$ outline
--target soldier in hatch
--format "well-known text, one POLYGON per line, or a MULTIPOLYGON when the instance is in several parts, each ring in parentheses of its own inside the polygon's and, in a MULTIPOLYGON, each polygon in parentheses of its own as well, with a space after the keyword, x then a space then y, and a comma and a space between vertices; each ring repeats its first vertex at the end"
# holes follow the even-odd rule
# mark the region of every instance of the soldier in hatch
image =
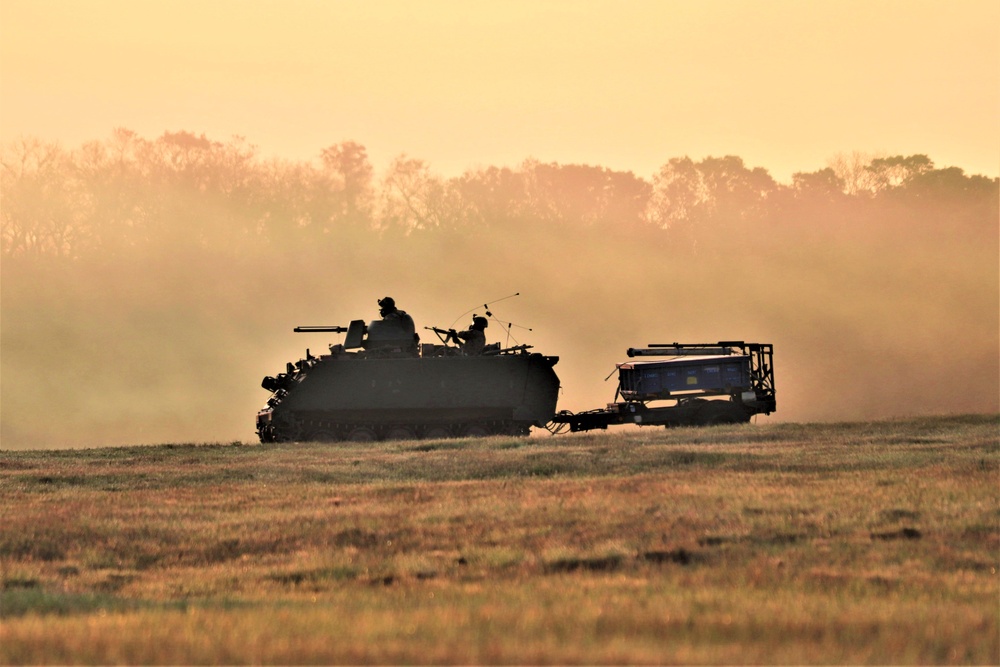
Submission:
POLYGON ((407 313, 397 308, 393 297, 385 297, 377 302, 380 308, 379 312, 384 322, 390 322, 410 335, 415 337, 415 326, 412 317, 407 313))
POLYGON ((478 315, 474 315, 472 324, 468 330, 457 333, 456 335, 462 342, 461 344, 463 353, 470 356, 482 354, 486 342, 484 330, 488 325, 487 319, 478 315))
MULTIPOLYGON (((404 311, 397 308, 393 298, 387 296, 377 302, 380 308, 379 312, 385 327, 379 327, 385 331, 379 334, 378 338, 383 339, 392 338, 397 342, 402 339, 408 341, 403 347, 408 348, 412 347, 412 352, 416 353, 419 342, 419 336, 415 331, 415 326, 412 317, 404 311)), ((369 341, 372 341, 374 332, 369 330, 369 341)))

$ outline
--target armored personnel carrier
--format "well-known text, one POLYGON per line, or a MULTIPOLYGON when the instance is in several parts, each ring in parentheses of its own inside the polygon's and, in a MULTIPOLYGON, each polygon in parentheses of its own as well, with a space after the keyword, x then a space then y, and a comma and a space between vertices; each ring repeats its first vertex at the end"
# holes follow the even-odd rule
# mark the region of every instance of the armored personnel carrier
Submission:
POLYGON ((408 439, 440 438, 497 434, 528 435, 531 426, 543 427, 554 417, 560 381, 553 369, 559 358, 531 352, 528 344, 504 349, 498 345, 464 345, 465 335, 450 329, 428 328, 436 333, 441 344, 420 344, 410 317, 393 306, 390 312, 383 311, 383 318, 366 324, 363 320, 352 321, 348 327, 296 327, 295 333, 346 333, 343 343, 329 345, 329 353, 315 356, 307 349, 305 358, 286 365, 286 372, 264 378, 261 386, 272 394, 255 421, 261 442, 408 439))

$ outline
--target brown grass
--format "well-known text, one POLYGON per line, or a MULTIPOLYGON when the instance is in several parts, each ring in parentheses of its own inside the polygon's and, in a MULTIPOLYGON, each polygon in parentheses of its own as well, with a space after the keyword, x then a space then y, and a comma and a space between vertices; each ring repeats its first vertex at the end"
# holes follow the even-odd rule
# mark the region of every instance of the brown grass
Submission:
POLYGON ((1000 420, 994 415, 853 424, 786 424, 673 430, 647 429, 547 438, 328 445, 194 445, 0 453, 0 563, 3 569, 0 663, 976 663, 1000 663, 1000 420))

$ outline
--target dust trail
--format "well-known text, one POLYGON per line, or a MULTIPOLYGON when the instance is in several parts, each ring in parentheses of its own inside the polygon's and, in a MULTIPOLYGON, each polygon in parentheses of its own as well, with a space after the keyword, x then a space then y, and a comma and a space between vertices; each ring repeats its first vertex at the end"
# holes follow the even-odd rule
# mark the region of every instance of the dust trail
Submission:
MULTIPOLYGON (((58 188, 69 187, 65 173, 47 178, 42 167, 14 181, 4 176, 4 256, 0 266, 0 434, 3 449, 119 445, 132 443, 253 440, 253 416, 267 396, 259 380, 301 356, 340 341, 336 335, 303 336, 290 331, 298 324, 347 324, 352 319, 373 319, 377 299, 389 294, 423 326, 447 327, 496 295, 521 294, 490 305, 500 322, 515 322, 519 341, 561 358, 557 368, 563 387, 559 407, 576 411, 603 406, 614 394, 613 381, 603 381, 630 346, 733 339, 774 343, 778 411, 770 420, 860 420, 903 415, 1000 411, 1000 264, 995 195, 991 206, 971 190, 985 184, 963 176, 956 181, 966 189, 933 198, 927 192, 896 192, 893 198, 793 198, 788 189, 771 183, 766 207, 747 220, 739 216, 702 218, 698 227, 652 224, 647 205, 664 185, 598 169, 540 172, 539 166, 469 173, 464 180, 409 182, 422 199, 406 210, 399 201, 377 207, 378 181, 360 188, 351 199, 343 190, 315 190, 321 171, 251 162, 233 173, 232 162, 195 163, 170 178, 194 177, 195 184, 152 180, 107 166, 107 179, 81 188, 90 212, 58 188), (624 183, 643 205, 597 207, 587 187, 560 191, 556 177, 624 183), (14 222, 35 220, 34 232, 13 240, 37 247, 47 237, 48 251, 12 251, 14 222), (44 237, 45 224, 69 215, 64 235, 44 237), (545 174, 552 190, 524 195, 529 168, 533 188, 545 174)), ((486 330, 490 340, 503 340, 502 326, 486 330)), ((79 174, 79 155, 61 156, 79 174)))

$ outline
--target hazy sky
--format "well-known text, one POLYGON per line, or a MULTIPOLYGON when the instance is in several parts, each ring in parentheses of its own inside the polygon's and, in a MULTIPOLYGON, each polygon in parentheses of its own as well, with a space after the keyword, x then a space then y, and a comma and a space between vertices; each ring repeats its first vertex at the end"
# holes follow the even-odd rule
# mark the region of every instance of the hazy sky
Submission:
POLYGON ((374 2, 213 0, 0 0, 0 141, 27 135, 57 140, 69 147, 108 136, 119 125, 152 140, 166 131, 188 130, 221 141, 240 134, 265 155, 308 160, 330 144, 352 139, 366 146, 377 170, 400 153, 427 160, 435 172, 450 176, 481 165, 516 165, 529 156, 547 162, 594 164, 650 176, 671 157, 737 155, 786 182, 792 172, 817 170, 837 153, 927 154, 938 164, 996 177, 1000 165, 1000 2, 895 0, 619 1, 570 0, 479 2, 374 2))

